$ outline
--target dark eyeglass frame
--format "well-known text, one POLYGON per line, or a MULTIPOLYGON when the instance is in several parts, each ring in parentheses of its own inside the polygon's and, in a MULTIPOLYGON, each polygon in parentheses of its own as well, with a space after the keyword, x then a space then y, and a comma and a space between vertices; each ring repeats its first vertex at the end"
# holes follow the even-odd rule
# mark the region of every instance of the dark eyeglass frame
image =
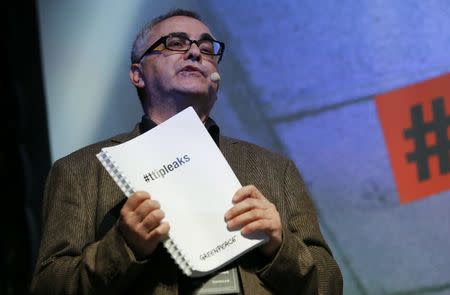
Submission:
POLYGON ((204 54, 211 56, 219 56, 217 63, 221 61, 223 53, 225 48, 225 44, 223 42, 209 38, 197 40, 192 40, 189 38, 185 36, 181 36, 169 34, 170 35, 163 36, 153 43, 141 56, 138 60, 141 61, 143 57, 150 53, 154 51, 154 49, 163 44, 165 49, 172 51, 179 52, 185 52, 189 51, 193 43, 195 43, 200 49, 200 45, 199 42, 206 41, 210 41, 218 43, 220 47, 218 53, 216 54, 212 54, 208 52, 200 51, 203 55, 204 54), (190 42, 189 46, 186 50, 181 50, 171 49, 166 46, 166 42, 169 37, 177 37, 184 38, 190 42))

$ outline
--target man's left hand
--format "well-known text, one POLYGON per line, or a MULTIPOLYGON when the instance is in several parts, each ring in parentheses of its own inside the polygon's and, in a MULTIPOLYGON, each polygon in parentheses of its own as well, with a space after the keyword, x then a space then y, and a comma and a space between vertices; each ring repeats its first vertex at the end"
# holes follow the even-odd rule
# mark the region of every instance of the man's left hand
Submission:
POLYGON ((264 244, 261 248, 262 253, 269 258, 272 258, 281 246, 282 238, 282 229, 280 216, 274 204, 267 200, 259 190, 254 185, 249 185, 239 189, 235 194, 232 199, 234 206, 226 212, 225 217, 228 229, 235 230, 240 228, 243 235, 249 235, 259 232, 263 232, 267 234, 269 238, 268 243, 264 244))

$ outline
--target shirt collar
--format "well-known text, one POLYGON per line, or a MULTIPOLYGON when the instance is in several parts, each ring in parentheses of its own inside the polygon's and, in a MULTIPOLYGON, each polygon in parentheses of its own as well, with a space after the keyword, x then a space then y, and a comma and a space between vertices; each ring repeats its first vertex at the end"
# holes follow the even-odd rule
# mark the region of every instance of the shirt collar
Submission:
MULTIPOLYGON (((213 139, 217 146, 219 146, 220 129, 219 127, 212 118, 208 117, 208 118, 204 124, 210 135, 213 139)), ((141 121, 139 125, 140 132, 141 134, 157 126, 157 124, 146 115, 143 115, 141 121)))

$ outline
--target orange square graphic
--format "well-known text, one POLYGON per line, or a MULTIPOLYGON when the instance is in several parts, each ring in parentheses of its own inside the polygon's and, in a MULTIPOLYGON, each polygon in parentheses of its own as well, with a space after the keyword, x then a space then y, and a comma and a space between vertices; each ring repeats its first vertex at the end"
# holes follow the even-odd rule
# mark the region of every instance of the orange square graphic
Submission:
POLYGON ((401 203, 406 203, 433 195, 450 189, 450 73, 439 77, 398 89, 376 96, 375 100, 378 114, 382 128, 401 203))

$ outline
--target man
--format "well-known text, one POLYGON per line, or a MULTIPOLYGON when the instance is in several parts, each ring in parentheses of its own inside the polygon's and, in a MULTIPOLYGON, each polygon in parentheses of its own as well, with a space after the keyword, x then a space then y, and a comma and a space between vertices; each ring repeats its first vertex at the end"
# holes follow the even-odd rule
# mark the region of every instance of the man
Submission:
POLYGON ((342 279, 340 270, 320 232, 315 210, 295 165, 289 160, 251 144, 220 136, 218 128, 209 116, 217 97, 218 81, 216 71, 224 49, 224 44, 215 40, 211 32, 195 13, 183 10, 175 10, 156 19, 142 30, 134 42, 131 59, 130 79, 137 89, 145 114, 140 124, 131 132, 84 148, 55 162, 48 177, 43 208, 44 229, 40 251, 32 286, 33 292, 41 294, 58 293, 189 294, 197 292, 203 282, 183 276, 161 244, 170 231, 170 224, 163 222, 164 210, 157 201, 158 196, 151 196, 146 192, 136 192, 127 199, 95 157, 102 147, 124 142, 152 128, 189 106, 194 108, 244 186, 232 196, 234 206, 223 215, 229 229, 241 229, 244 235, 260 232, 266 233, 270 241, 240 258, 226 269, 237 271, 240 285, 234 294, 342 294, 342 279))

